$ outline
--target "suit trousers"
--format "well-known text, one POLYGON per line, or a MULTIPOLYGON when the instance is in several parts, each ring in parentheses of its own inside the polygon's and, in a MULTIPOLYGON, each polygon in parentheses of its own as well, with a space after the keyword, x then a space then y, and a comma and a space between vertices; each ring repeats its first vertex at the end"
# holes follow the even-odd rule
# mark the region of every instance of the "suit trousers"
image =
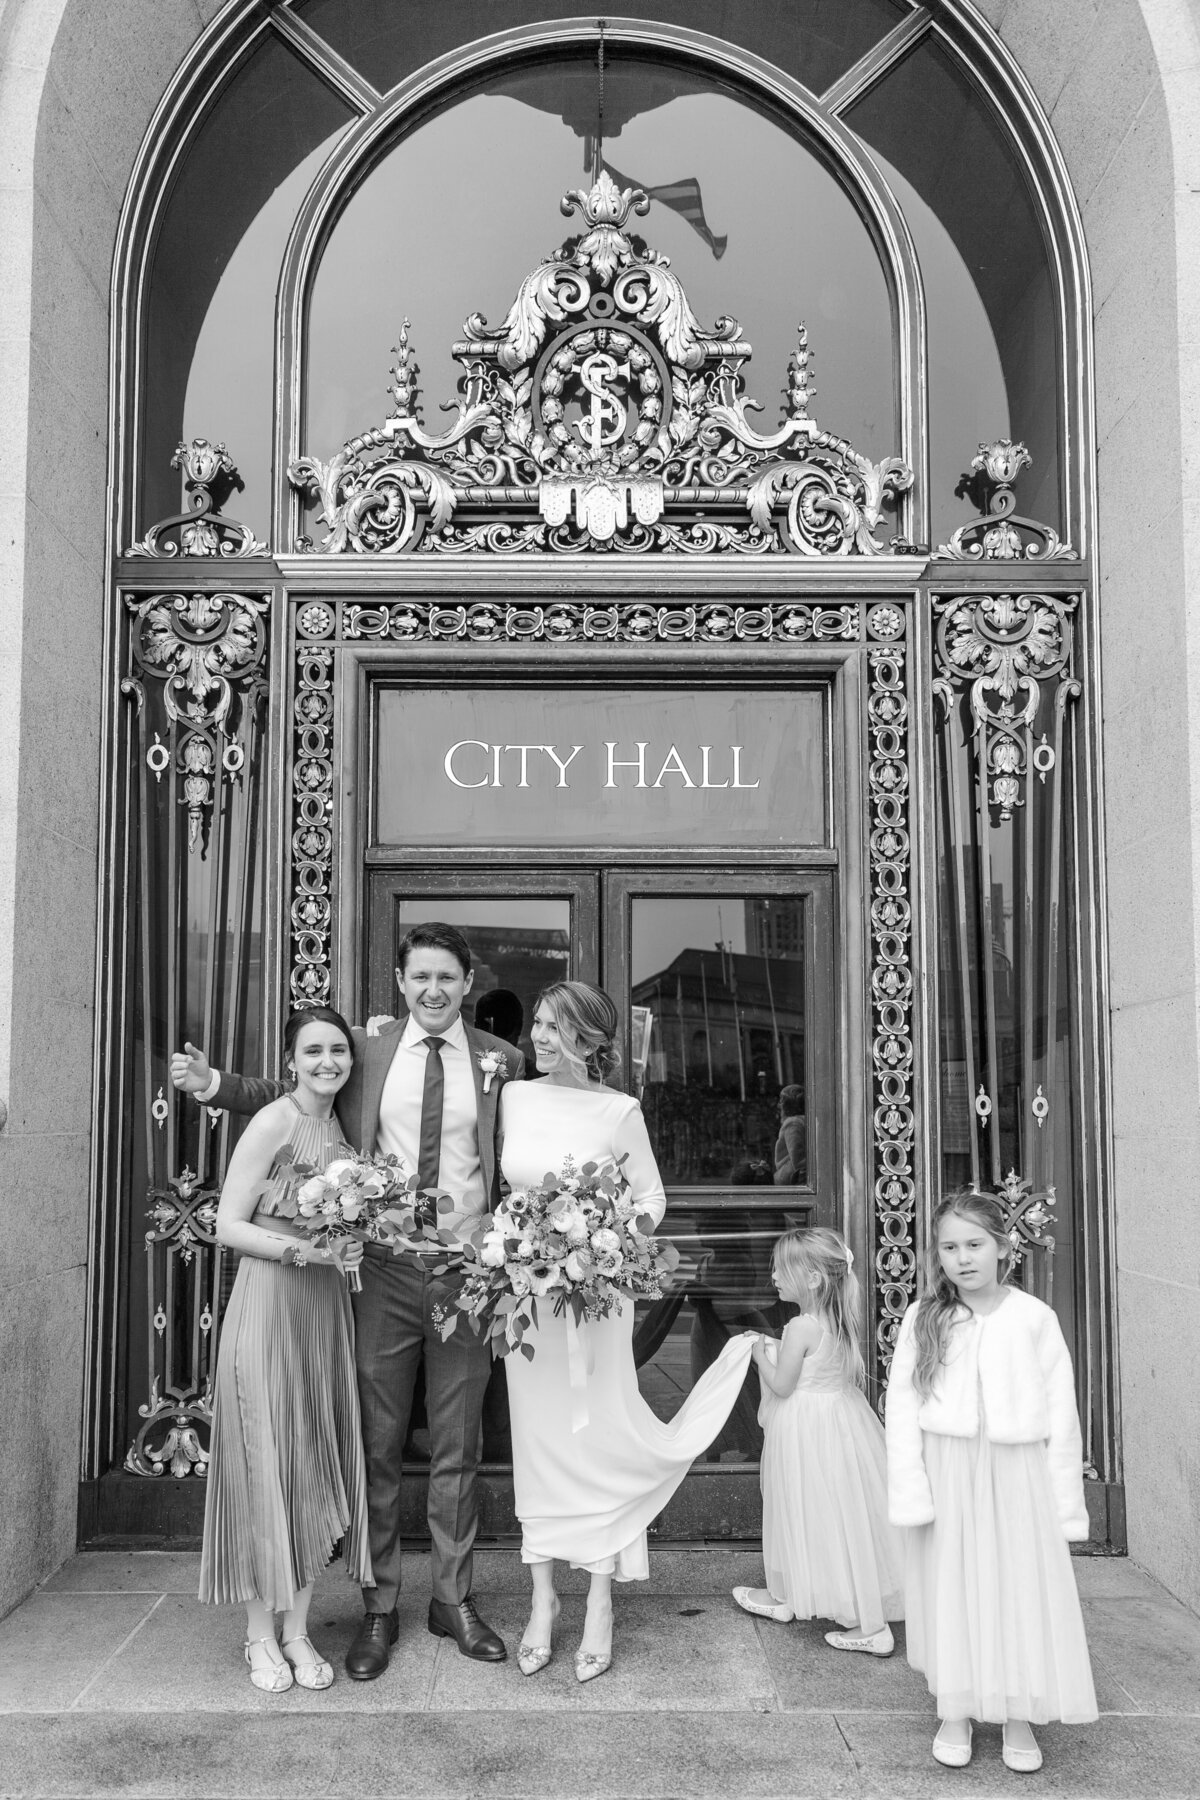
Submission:
POLYGON ((459 1276, 433 1277, 426 1270, 369 1245, 361 1266, 362 1291, 355 1297, 356 1361, 366 1465, 370 1551, 376 1585, 362 1589, 366 1611, 388 1613, 396 1606, 401 1584, 401 1499, 402 1459, 418 1372, 423 1358, 431 1452, 427 1513, 432 1542, 432 1592, 434 1598, 455 1605, 472 1591, 472 1548, 477 1528, 476 1474, 483 1402, 492 1368, 491 1349, 463 1317, 452 1335, 444 1342, 432 1316, 435 1306, 448 1303, 459 1285, 459 1276))

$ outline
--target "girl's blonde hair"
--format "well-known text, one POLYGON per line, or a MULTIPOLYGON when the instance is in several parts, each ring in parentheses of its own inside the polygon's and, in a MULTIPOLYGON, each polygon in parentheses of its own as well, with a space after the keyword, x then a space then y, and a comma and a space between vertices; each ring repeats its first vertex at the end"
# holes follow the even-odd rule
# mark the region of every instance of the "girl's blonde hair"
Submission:
POLYGON ((865 1369, 859 1341, 862 1315, 861 1288, 853 1272, 853 1256, 840 1233, 825 1227, 789 1230, 776 1241, 772 1262, 781 1275, 790 1278, 799 1290, 813 1296, 802 1309, 820 1315, 833 1334, 855 1384, 865 1388, 865 1369))
POLYGON ((615 1040, 619 1024, 617 1009, 610 996, 600 988, 580 981, 563 981, 549 985, 538 996, 535 1007, 547 1004, 560 1034, 561 1047, 568 1062, 577 1072, 582 1069, 589 1079, 604 1082, 620 1067, 621 1055, 615 1040))
POLYGON ((937 1372, 944 1362, 950 1331, 961 1315, 964 1303, 941 1264, 937 1248, 940 1225, 950 1214, 969 1220, 983 1228, 996 1242, 1000 1253, 999 1279, 1002 1283, 1011 1275, 1014 1264, 1013 1248, 1006 1229, 1005 1215, 1001 1204, 992 1197, 963 1190, 943 1197, 932 1219, 926 1283, 917 1308, 914 1332, 916 1351, 914 1386, 922 1398, 929 1398, 937 1372))

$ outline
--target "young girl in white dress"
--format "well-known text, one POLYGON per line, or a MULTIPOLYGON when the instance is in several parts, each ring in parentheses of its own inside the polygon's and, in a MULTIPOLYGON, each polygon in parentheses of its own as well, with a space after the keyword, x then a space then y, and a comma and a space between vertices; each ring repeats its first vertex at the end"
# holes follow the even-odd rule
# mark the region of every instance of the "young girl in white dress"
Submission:
POLYGON ((891 1519, 907 1529, 905 1589, 908 1660, 927 1676, 941 1722, 932 1750, 937 1761, 958 1768, 972 1759, 972 1720, 1002 1723, 1004 1764, 1031 1773, 1043 1762, 1031 1723, 1094 1721, 1097 1707, 1079 1600, 1066 1544, 1088 1537, 1081 1439, 1069 1353, 1053 1310, 1007 1283, 1014 1257, 999 1202, 974 1193, 944 1199, 934 1214, 929 1278, 923 1297, 904 1316, 891 1368, 886 1415, 891 1519))
POLYGON ((771 1275, 781 1298, 802 1308, 785 1328, 780 1342, 760 1335, 753 1352, 763 1389, 759 1416, 765 1435, 761 1464, 765 1590, 734 1588, 734 1598, 744 1610, 782 1622, 816 1617, 835 1619, 845 1629, 826 1633, 826 1641, 835 1649, 887 1656, 895 1647, 888 1621, 903 1617, 900 1541, 887 1520, 886 1456, 883 1429, 861 1390, 865 1375, 858 1343, 861 1299, 849 1248, 837 1232, 824 1228, 788 1231, 776 1242, 771 1275))
MULTIPOLYGON (((657 1418, 640 1394, 632 1349, 634 1306, 628 1299, 611 1316, 576 1326, 545 1297, 526 1341, 535 1347, 532 1361, 516 1355, 506 1358, 512 1429, 515 1502, 522 1529, 522 1558, 531 1568, 533 1591, 530 1620, 516 1656, 521 1673, 532 1677, 551 1661, 553 1631, 560 1609, 554 1586, 555 1558, 587 1570, 591 1577, 583 1638, 575 1657, 576 1679, 588 1682, 611 1665, 612 1626, 611 1582, 648 1578, 647 1527, 723 1427, 745 1377, 751 1345, 745 1335, 730 1341, 669 1422, 657 1418), (571 1363, 587 1369, 582 1391, 572 1385, 571 1363)), ((539 995, 531 1035, 542 1080, 506 1084, 501 1101, 502 1174, 509 1188, 534 1186, 571 1156, 577 1164, 622 1159, 637 1209, 657 1226, 666 1207, 663 1188, 638 1100, 604 1085, 618 1065, 616 1007, 605 992, 582 982, 561 982, 539 995)))

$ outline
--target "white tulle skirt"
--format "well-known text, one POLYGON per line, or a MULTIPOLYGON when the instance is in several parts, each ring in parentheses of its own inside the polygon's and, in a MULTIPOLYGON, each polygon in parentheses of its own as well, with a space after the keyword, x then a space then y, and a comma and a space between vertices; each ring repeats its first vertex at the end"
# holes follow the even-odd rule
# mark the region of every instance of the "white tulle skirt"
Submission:
POLYGON ((859 1389, 847 1381, 835 1389, 799 1387, 782 1400, 765 1389, 759 1415, 765 1437, 761 1464, 764 1569, 767 1588, 776 1599, 785 1600, 798 1617, 829 1619, 870 1633, 903 1616, 903 1560, 899 1534, 888 1524, 885 1440, 882 1427, 859 1389))
POLYGON ((1044 1445, 1037 1443, 1010 1445, 924 1433, 924 1458, 933 1493, 936 1516, 932 1524, 906 1530, 905 1587, 908 1661, 926 1676, 940 1718, 1000 1722, 1011 1719, 1084 1723, 1097 1719, 1097 1706, 1080 1605, 1067 1542, 1057 1518, 1044 1445))

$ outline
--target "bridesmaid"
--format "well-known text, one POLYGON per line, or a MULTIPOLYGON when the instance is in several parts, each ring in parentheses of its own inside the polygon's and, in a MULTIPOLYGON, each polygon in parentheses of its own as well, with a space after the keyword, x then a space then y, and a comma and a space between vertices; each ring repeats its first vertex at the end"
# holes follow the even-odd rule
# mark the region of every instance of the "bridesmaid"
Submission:
MULTIPOLYGON (((242 1256, 221 1330, 216 1372, 199 1597, 205 1603, 243 1603, 247 1612, 245 1655, 253 1685, 268 1692, 329 1687, 334 1672, 306 1635, 313 1581, 343 1539, 348 1574, 357 1582, 371 1583, 364 1466, 353 1348, 353 1321, 344 1277, 328 1251, 316 1248, 278 1209, 296 1182, 284 1172, 297 1162, 319 1169, 352 1152, 333 1113, 334 1098, 350 1076, 354 1053, 350 1030, 338 1012, 317 1006, 290 1016, 284 1034, 285 1060, 296 1087, 252 1117, 231 1158, 217 1213, 216 1239, 242 1256), (276 1637, 275 1613, 284 1613, 280 1639, 276 1637)), ((361 1259, 362 1245, 353 1242, 342 1260, 351 1267, 361 1259)))

